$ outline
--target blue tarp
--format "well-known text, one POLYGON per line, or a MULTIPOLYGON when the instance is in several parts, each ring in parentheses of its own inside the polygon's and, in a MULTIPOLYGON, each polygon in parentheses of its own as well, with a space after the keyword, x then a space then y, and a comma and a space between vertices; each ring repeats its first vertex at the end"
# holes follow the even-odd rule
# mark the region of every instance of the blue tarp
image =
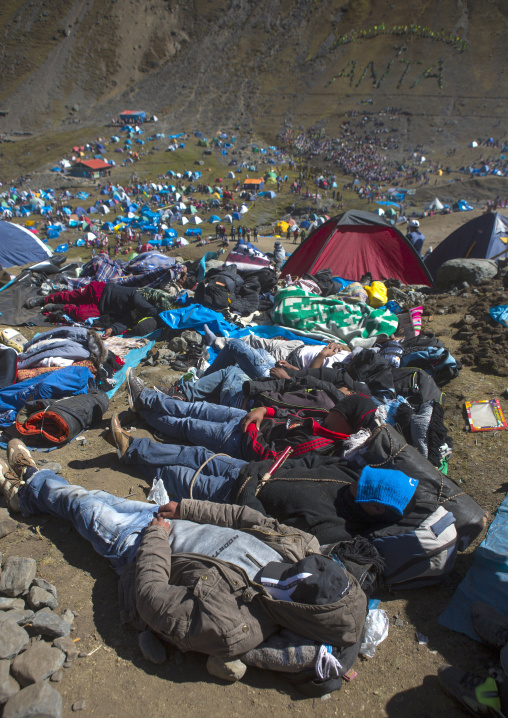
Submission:
POLYGON ((437 622, 448 628, 465 634, 474 640, 480 641, 479 637, 474 630, 471 615, 471 606, 474 601, 486 602, 501 613, 506 614, 508 603, 508 497, 505 497, 489 529, 485 539, 475 551, 473 565, 457 589, 449 604, 439 618, 437 622))
POLYGON ((493 320, 501 324, 505 327, 508 327, 508 305, 501 305, 493 307, 488 311, 493 320))
POLYGON ((110 399, 122 385, 126 378, 127 369, 136 367, 147 355, 161 335, 161 329, 159 329, 143 338, 145 338, 149 340, 145 346, 130 350, 124 359, 125 364, 120 370, 115 373, 114 378, 116 382, 114 388, 110 390, 107 394, 110 399))

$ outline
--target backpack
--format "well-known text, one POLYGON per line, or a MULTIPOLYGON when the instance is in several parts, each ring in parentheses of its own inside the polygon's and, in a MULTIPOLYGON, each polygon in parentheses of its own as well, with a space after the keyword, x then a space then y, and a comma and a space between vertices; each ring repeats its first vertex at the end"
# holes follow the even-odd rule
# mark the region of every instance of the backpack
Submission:
POLYGON ((441 582, 452 569, 455 563, 457 552, 457 532, 455 526, 455 518, 451 512, 446 510, 443 506, 439 506, 435 511, 422 522, 418 528, 408 533, 374 539, 373 544, 386 562, 384 578, 387 586, 392 590, 410 589, 433 585, 441 582))
POLYGON ((457 376, 462 367, 461 363, 454 358, 446 348, 443 343, 432 334, 422 333, 417 337, 406 340, 403 344, 404 350, 400 365, 402 367, 412 367, 421 368, 431 375, 438 386, 441 386, 457 376))
POLYGON ((408 366, 396 369, 392 369, 392 373, 397 396, 401 396, 406 399, 413 409, 418 410, 422 404, 430 401, 442 404, 445 396, 438 387, 433 378, 422 369, 408 366))

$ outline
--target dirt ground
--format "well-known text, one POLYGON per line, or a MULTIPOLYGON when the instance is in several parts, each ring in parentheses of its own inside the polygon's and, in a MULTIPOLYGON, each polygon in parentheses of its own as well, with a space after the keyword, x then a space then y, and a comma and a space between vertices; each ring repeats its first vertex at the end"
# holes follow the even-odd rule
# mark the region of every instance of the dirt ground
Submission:
MULTIPOLYGON (((166 712, 176 705, 182 718, 242 714, 246 718, 311 712, 322 717, 360 714, 371 717, 428 718, 443 714, 451 717, 463 715, 441 692, 436 676, 438 668, 445 663, 458 664, 461 668, 485 671, 497 658, 481 645, 437 625, 437 619, 473 561, 473 548, 459 557, 451 575, 442 586, 399 594, 380 592, 381 604, 390 618, 390 634, 371 660, 357 660, 358 677, 325 700, 302 698, 290 684, 275 675, 249 668, 242 682, 230 686, 207 674, 204 657, 168 649, 168 660, 163 666, 154 666, 141 657, 136 635, 121 628, 118 613, 116 576, 105 561, 68 525, 42 515, 21 522, 18 531, 0 540, 2 556, 25 555, 38 559, 38 574, 58 586, 60 608, 78 611, 73 637, 80 639, 79 648, 92 655, 78 659, 66 672, 58 688, 64 699, 64 716, 70 715, 73 702, 86 699, 85 714, 107 717, 137 718, 140 714, 166 712), (429 637, 428 645, 418 645, 416 631, 429 637), (394 626, 395 616, 402 618, 404 626, 394 626)), ((466 428, 464 400, 503 396, 507 383, 507 378, 481 372, 474 366, 465 366, 457 379, 446 386, 446 421, 455 442, 449 473, 493 516, 507 489, 507 433, 499 432, 472 435, 466 428)), ((47 460, 61 463, 63 477, 88 489, 104 489, 118 496, 144 500, 150 484, 136 469, 122 465, 111 447, 102 436, 113 412, 128 412, 125 387, 121 387, 113 399, 101 427, 87 432, 85 446, 76 441, 49 453, 37 452, 36 459, 42 467, 47 460)), ((459 357, 468 355, 467 344, 457 337, 457 325, 480 298, 471 292, 467 297, 438 295, 428 302, 423 326, 442 338, 451 352, 459 357), (443 315, 435 311, 443 304, 450 309, 443 315)), ((169 384, 178 376, 166 368, 140 366, 136 372, 148 383, 169 384)), ((126 426, 134 427, 136 436, 150 434, 137 417, 124 413, 122 419, 126 426)), ((496 285, 479 296, 484 304, 494 300, 501 292, 496 285)), ((508 402, 501 398, 502 409, 508 414, 508 402)))

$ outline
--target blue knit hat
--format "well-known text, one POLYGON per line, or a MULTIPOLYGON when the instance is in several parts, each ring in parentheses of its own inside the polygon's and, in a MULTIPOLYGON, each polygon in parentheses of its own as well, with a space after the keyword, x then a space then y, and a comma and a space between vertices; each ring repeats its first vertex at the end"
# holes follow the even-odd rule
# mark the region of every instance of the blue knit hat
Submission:
POLYGON ((358 503, 367 503, 371 502, 378 503, 391 509, 402 515, 405 509, 415 493, 418 484, 418 480, 411 478, 402 472, 397 470, 374 468, 365 466, 358 481, 357 492, 355 500, 358 503))

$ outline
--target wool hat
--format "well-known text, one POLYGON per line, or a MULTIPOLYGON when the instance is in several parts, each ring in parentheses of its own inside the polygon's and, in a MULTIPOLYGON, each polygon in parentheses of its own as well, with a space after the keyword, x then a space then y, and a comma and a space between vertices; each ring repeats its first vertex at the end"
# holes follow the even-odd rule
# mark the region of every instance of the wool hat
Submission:
POLYGON ((377 503, 389 508, 401 515, 413 497, 419 482, 400 471, 396 470, 376 468, 366 466, 363 470, 358 481, 355 503, 377 503))
POLYGON ((373 399, 367 396, 360 394, 352 394, 346 396, 337 403, 331 410, 341 413, 352 429, 352 433, 357 433, 361 428, 372 429, 377 428, 376 414, 377 406, 373 399))
POLYGON ((349 592, 350 582, 342 564, 328 557, 317 554, 312 554, 293 564, 274 562, 270 562, 263 567, 255 578, 256 582, 261 584, 274 599, 314 605, 328 605, 340 600, 349 592))

